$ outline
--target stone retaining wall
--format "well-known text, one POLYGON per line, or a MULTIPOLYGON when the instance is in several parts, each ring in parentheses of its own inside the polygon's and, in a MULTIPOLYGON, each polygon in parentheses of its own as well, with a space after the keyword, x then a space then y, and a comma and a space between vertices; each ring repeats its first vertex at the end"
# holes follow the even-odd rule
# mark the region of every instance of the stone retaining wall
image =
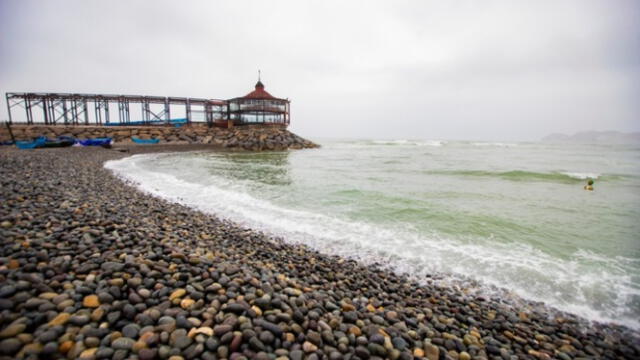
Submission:
MULTIPOLYGON (((115 144, 130 144, 132 136, 144 139, 158 138, 161 144, 211 144, 229 148, 241 148, 254 151, 271 150, 298 149, 319 147, 317 145, 292 133, 282 126, 266 125, 256 125, 237 127, 229 129, 213 127, 209 127, 205 124, 190 124, 178 128, 171 126, 119 126, 115 127, 101 126, 76 126, 14 125, 10 126, 16 140, 30 140, 39 136, 45 136, 52 138, 59 136, 72 136, 79 139, 102 137, 113 137, 115 144)), ((7 128, 3 125, 0 129, 0 141, 11 141, 7 128)))

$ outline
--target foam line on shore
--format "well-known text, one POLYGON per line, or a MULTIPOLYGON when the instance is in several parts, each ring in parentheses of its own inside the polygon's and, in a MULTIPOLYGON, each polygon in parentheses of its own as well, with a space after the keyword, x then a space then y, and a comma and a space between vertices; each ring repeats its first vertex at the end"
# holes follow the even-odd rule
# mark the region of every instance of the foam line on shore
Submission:
MULTIPOLYGON (((318 250, 338 255, 357 258, 367 263, 381 262, 391 266, 398 271, 408 273, 420 278, 433 273, 452 274, 454 280, 469 287, 468 276, 483 283, 482 292, 492 297, 491 288, 506 287, 526 299, 544 302, 561 310, 577 314, 594 321, 617 322, 635 329, 640 329, 639 321, 626 315, 631 297, 638 296, 640 290, 634 288, 632 280, 622 271, 615 273, 608 270, 595 273, 580 266, 578 259, 591 255, 584 252, 574 254, 575 259, 561 261, 529 246, 515 243, 495 244, 476 244, 477 239, 466 241, 451 239, 444 241, 435 234, 430 239, 402 229, 381 228, 371 224, 341 220, 322 214, 285 208, 252 196, 239 185, 221 177, 215 177, 214 185, 205 185, 184 181, 172 175, 148 170, 140 165, 161 155, 141 155, 104 164, 119 176, 137 183, 140 189, 156 196, 232 220, 283 238, 290 242, 307 244, 318 250), (610 290, 609 307, 599 308, 588 300, 586 293, 597 288, 610 290), (541 271, 556 273, 556 281, 566 292, 559 294, 549 294, 541 271)), ((612 269, 621 264, 610 264, 610 259, 592 259, 602 263, 602 268, 612 269)))

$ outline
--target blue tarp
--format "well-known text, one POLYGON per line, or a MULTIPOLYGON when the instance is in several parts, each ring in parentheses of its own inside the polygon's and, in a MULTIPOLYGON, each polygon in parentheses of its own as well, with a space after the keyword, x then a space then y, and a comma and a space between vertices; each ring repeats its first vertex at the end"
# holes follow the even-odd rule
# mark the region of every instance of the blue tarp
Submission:
POLYGON ((160 140, 158 139, 141 139, 137 137, 132 137, 132 139, 134 143, 143 144, 155 144, 159 143, 160 140))
POLYGON ((41 136, 32 141, 16 141, 16 146, 21 149, 32 149, 40 147, 43 147, 47 140, 47 138, 41 136))
POLYGON ((109 123, 103 124, 106 126, 130 126, 153 125, 158 125, 167 124, 174 125, 177 127, 187 123, 187 118, 177 118, 179 119, 161 120, 139 121, 133 121, 126 123, 109 123))
POLYGON ((96 138, 92 139, 80 140, 77 141, 80 145, 85 146, 98 146, 109 145, 113 139, 109 137, 103 137, 105 138, 96 138))

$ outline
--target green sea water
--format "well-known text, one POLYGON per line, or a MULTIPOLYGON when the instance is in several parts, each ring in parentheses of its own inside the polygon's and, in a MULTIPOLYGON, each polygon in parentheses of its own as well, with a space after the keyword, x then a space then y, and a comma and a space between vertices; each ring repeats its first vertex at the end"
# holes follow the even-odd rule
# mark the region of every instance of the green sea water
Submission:
POLYGON ((146 191, 282 237, 287 241, 304 243, 323 252, 353 257, 366 262, 382 263, 420 278, 436 274, 441 278, 465 284, 479 283, 479 291, 497 295, 495 287, 593 320, 614 322, 640 329, 640 146, 407 140, 373 141, 321 141, 322 148, 298 151, 254 153, 234 152, 206 152, 140 155, 106 164, 119 175, 136 182, 146 191), (595 180, 594 191, 585 191, 583 187, 589 178, 595 180))

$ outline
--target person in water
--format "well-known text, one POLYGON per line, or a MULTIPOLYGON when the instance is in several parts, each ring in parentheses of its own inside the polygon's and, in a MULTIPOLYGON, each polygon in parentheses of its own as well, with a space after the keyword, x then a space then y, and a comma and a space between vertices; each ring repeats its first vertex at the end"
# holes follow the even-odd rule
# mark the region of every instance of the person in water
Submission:
POLYGON ((589 179, 587 185, 584 186, 584 190, 586 190, 593 191, 594 189, 593 190, 593 185, 594 181, 591 179, 589 179))

